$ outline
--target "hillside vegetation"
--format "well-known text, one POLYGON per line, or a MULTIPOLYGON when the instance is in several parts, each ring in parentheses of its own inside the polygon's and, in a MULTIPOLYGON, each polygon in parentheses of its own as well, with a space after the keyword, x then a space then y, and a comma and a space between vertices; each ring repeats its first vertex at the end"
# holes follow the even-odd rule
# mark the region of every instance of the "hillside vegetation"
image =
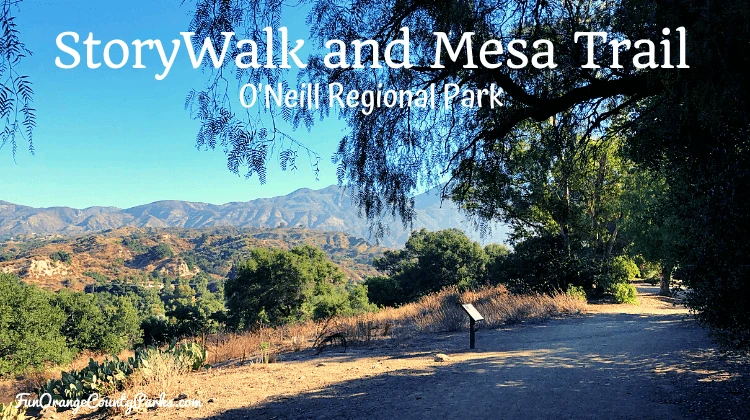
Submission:
POLYGON ((26 282, 52 290, 64 288, 83 290, 86 285, 107 283, 114 280, 139 284, 149 277, 191 278, 200 273, 205 273, 218 280, 226 278, 234 261, 246 258, 254 247, 286 249, 305 244, 319 247, 339 266, 349 279, 357 283, 376 272, 372 265, 373 257, 381 255, 384 249, 370 244, 362 238, 356 238, 340 232, 324 232, 298 228, 280 228, 272 229, 223 227, 194 229, 176 228, 126 228, 118 229, 72 237, 52 236, 42 238, 34 236, 17 236, 12 240, 0 241, 0 272, 16 274, 26 282))

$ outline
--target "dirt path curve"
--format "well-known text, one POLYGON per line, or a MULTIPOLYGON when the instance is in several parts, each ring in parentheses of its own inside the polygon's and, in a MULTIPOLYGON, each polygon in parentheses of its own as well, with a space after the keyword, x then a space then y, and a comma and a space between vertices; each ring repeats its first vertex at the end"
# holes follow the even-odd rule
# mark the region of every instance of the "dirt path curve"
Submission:
MULTIPOLYGON (((207 393, 215 396, 216 403, 200 416, 206 418, 314 419, 341 418, 413 419, 580 419, 617 419, 748 418, 748 365, 715 354, 715 346, 684 310, 657 299, 654 288, 642 288, 642 306, 600 305, 584 316, 497 330, 479 330, 476 350, 468 351, 468 333, 430 335, 392 349, 356 349, 343 353, 328 353, 311 360, 290 361, 263 369, 246 367, 227 374, 205 379, 207 393), (451 359, 445 362, 435 362, 432 355, 438 352, 448 354, 451 359)), ((182 412, 186 416, 195 418, 196 413, 182 412)))

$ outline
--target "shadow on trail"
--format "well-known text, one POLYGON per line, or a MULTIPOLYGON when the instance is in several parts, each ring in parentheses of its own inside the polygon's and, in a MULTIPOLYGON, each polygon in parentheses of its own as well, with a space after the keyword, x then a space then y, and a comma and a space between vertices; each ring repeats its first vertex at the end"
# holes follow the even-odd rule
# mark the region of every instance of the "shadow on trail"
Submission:
MULTIPOLYGON (((465 351, 466 334, 443 335, 442 348, 459 360, 339 382, 322 389, 291 396, 274 397, 254 406, 223 412, 221 418, 295 419, 300 418, 490 418, 494 419, 533 418, 660 418, 748 418, 747 366, 717 356, 704 331, 680 315, 595 314, 584 317, 497 331, 483 330, 477 351, 465 351)), ((393 349, 384 359, 429 358, 433 352, 405 350, 393 349)), ((352 352, 333 356, 333 362, 372 354, 352 352)))

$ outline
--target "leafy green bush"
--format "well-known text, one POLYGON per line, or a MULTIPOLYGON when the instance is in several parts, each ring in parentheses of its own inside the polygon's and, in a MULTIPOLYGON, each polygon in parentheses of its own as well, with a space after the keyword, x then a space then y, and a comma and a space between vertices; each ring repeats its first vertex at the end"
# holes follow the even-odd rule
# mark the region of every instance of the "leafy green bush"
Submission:
POLYGON ((587 296, 585 291, 583 287, 581 286, 575 286, 571 284, 569 284, 567 290, 566 289, 566 294, 571 297, 585 301, 587 300, 587 296))
MULTIPOLYGON (((412 233, 407 241, 403 250, 386 251, 383 256, 372 261, 375 268, 384 273, 393 280, 377 278, 368 281, 369 297, 372 302, 381 305, 406 303, 433 292, 437 292, 447 286, 457 286, 464 290, 484 283, 486 279, 485 267, 489 259, 484 250, 478 243, 471 240, 460 229, 449 229, 433 232, 422 229, 412 233)), ((502 252, 497 250, 498 255, 502 252)))
POLYGON ((638 276, 641 272, 632 260, 625 256, 619 256, 602 264, 602 269, 597 282, 598 286, 603 293, 615 294, 615 288, 620 284, 627 284, 629 280, 638 276))
POLYGON ((72 261, 72 255, 71 253, 60 250, 50 254, 50 259, 57 262, 62 262, 66 264, 70 264, 72 261))
POLYGON ((506 278, 503 282, 515 293, 553 293, 567 288, 569 284, 589 288, 594 281, 592 273, 599 272, 599 267, 593 262, 583 261, 567 251, 563 240, 557 236, 548 235, 537 237, 530 237, 517 244, 512 252, 505 261, 503 270, 506 278))
POLYGON ((369 300, 377 305, 388 306, 395 306, 403 301, 401 288, 398 280, 392 277, 386 276, 373 276, 366 279, 365 284, 367 288, 369 300))
POLYGON ((317 320, 330 318, 338 316, 351 316, 366 312, 372 312, 377 309, 376 305, 369 303, 367 296, 367 286, 361 285, 352 285, 347 288, 327 283, 325 283, 316 288, 316 292, 309 302, 312 306, 313 319, 317 320))
POLYGON ((174 256, 174 252, 169 245, 161 243, 151 248, 149 252, 149 257, 152 261, 156 261, 171 258, 174 256))
POLYGON ((129 298, 110 295, 105 293, 87 294, 62 290, 54 295, 50 302, 56 307, 61 309, 65 314, 66 319, 61 331, 66 338, 68 347, 75 352, 86 350, 105 353, 116 354, 121 350, 131 344, 140 342, 140 333, 138 315, 129 298))
POLYGON ((485 282, 488 284, 498 284, 507 282, 506 262, 511 252, 507 246, 493 243, 485 246, 484 250, 488 260, 486 267, 486 277, 485 282))
POLYGON ((255 327, 262 323, 277 325, 317 317, 326 317, 351 308, 351 304, 344 292, 345 277, 338 267, 329 260, 322 250, 309 246, 300 246, 289 251, 258 248, 251 251, 248 259, 236 265, 236 276, 227 280, 224 290, 228 312, 228 324, 235 329, 246 329, 255 327))
POLYGON ((631 284, 623 283, 618 283, 613 286, 612 293, 614 297, 615 302, 619 304, 638 304, 637 293, 636 287, 631 284))
POLYGON ((91 278, 95 280, 97 284, 103 284, 109 282, 109 278, 105 275, 98 272, 88 271, 84 271, 83 274, 84 275, 91 278))
POLYGON ((72 353, 66 346, 66 341, 61 331, 66 318, 64 312, 50 303, 52 294, 36 287, 24 284, 16 277, 8 274, 0 273, 0 377, 11 374, 21 374, 29 368, 40 369, 47 365, 69 362, 72 358, 72 353))
POLYGON ((122 241, 122 245, 136 253, 143 253, 148 251, 148 248, 142 244, 139 237, 135 237, 131 235, 131 237, 125 237, 122 241))
POLYGON ((613 265, 614 269, 618 272, 618 276, 624 279, 624 283, 631 279, 634 279, 640 276, 640 270, 636 264, 633 260, 626 256, 622 255, 614 258, 613 265))

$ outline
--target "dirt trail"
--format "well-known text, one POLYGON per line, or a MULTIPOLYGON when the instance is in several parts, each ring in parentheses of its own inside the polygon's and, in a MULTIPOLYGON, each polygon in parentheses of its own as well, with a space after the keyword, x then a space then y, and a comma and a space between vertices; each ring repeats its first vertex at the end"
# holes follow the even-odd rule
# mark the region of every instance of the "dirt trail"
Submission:
POLYGON ((297 355, 298 359, 270 365, 259 365, 206 372, 181 385, 191 397, 215 400, 201 409, 165 410, 140 414, 144 417, 295 419, 347 418, 408 419, 504 419, 589 418, 593 419, 748 418, 748 365, 716 354, 715 346, 685 310, 658 299, 655 288, 641 287, 642 306, 598 305, 584 316, 496 330, 479 330, 476 350, 468 351, 468 332, 426 335, 397 347, 368 349, 356 348, 343 353, 328 351, 321 356, 297 355), (445 362, 434 362, 434 353, 447 353, 451 359, 445 362))

